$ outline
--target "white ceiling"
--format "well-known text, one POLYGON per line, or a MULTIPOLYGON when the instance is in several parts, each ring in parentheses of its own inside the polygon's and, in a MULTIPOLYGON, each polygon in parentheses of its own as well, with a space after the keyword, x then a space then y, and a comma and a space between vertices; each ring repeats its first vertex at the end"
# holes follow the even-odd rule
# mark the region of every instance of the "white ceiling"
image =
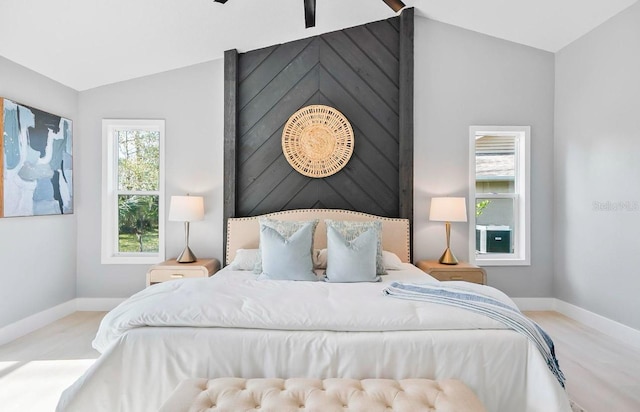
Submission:
MULTIPOLYGON (((0 0, 0 55, 75 89, 81 90, 220 58, 224 50, 235 48, 241 52, 387 18, 395 14, 380 0, 317 0, 317 27, 304 30, 303 0, 230 0, 224 5, 205 0, 0 0)), ((552 52, 557 51, 638 0, 404 0, 407 5, 415 7, 418 15, 552 52)))

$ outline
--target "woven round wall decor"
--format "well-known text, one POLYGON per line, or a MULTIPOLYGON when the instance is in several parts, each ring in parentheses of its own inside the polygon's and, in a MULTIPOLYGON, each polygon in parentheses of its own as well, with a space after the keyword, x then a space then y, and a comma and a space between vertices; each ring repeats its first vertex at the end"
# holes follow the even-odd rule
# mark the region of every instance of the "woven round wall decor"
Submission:
POLYGON ((292 167, 301 174, 315 178, 320 178, 333 175, 343 168, 348 162, 353 152, 354 144, 353 129, 344 115, 334 108, 323 105, 310 105, 299 110, 292 115, 285 125, 282 136, 282 148, 284 156, 292 167))

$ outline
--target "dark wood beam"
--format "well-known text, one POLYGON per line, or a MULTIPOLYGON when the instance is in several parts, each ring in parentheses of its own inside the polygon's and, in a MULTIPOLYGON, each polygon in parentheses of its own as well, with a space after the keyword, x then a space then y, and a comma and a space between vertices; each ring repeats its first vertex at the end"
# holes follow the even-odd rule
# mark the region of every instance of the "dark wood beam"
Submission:
POLYGON ((398 12, 399 11, 405 7, 405 5, 402 1, 398 0, 383 0, 394 12, 398 12))
MULTIPOLYGON (((236 153, 237 149, 237 129, 238 118, 237 103, 238 81, 238 54, 237 50, 234 49, 225 51, 224 56, 224 174, 223 195, 224 199, 223 212, 223 229, 224 243, 226 246, 227 226, 227 219, 230 217, 235 217, 236 209, 236 203, 237 157, 236 153)), ((226 261, 226 254, 223 250, 223 265, 229 264, 226 261)))
POLYGON ((315 27, 316 21, 316 0, 304 0, 305 18, 305 28, 315 27))
POLYGON ((399 75, 399 190, 399 217, 410 219, 411 245, 413 245, 413 211, 414 157, 414 8, 404 9, 400 16, 399 75))

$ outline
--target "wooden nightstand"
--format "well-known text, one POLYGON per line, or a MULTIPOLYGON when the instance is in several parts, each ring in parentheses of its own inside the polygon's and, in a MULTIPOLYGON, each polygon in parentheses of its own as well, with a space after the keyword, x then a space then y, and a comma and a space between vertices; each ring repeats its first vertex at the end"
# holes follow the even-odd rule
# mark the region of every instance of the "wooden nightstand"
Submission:
POLYGON ((439 263, 437 260, 421 260, 416 263, 417 267, 437 279, 443 281, 464 281, 486 285, 486 272, 483 268, 467 263, 461 262, 456 265, 447 265, 439 263))
POLYGON ((146 285, 149 286, 158 283, 173 280, 187 278, 202 278, 211 276, 219 270, 220 266, 220 262, 216 259, 199 259, 195 262, 191 263, 177 263, 176 259, 171 259, 164 262, 152 266, 147 273, 146 280, 146 285))

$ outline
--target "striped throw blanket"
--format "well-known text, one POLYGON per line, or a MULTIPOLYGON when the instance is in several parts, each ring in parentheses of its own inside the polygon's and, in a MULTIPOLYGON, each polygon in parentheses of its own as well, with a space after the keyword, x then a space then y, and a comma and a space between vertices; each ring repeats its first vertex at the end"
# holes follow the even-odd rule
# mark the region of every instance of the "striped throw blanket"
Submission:
POLYGON ((394 282, 382 292, 391 297, 428 302, 439 303, 464 309, 485 315, 528 337, 537 347, 545 359, 549 368, 564 388, 565 378, 556 359, 553 341, 535 322, 525 316, 516 308, 485 295, 452 287, 429 285, 420 285, 394 282))

